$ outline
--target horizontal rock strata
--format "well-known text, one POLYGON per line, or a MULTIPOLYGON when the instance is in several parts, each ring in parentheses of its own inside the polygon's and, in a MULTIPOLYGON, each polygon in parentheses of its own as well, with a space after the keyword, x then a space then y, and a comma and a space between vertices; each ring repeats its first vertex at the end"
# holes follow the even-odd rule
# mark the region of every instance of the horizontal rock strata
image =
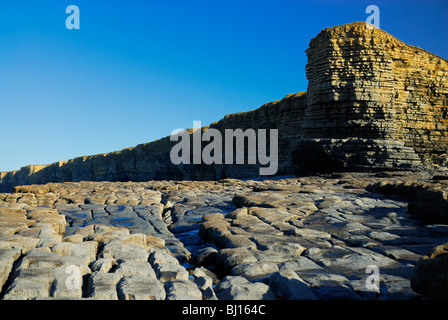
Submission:
MULTIPOLYGON (((385 32, 362 23, 355 23, 326 29, 310 42, 310 46, 307 50, 308 61, 306 72, 308 80, 307 103, 306 115, 302 129, 304 140, 318 141, 315 145, 316 156, 332 147, 325 146, 319 149, 320 139, 367 139, 359 149, 363 151, 368 148, 371 154, 361 154, 353 161, 353 165, 365 165, 370 158, 370 166, 403 167, 415 165, 418 161, 417 155, 423 160, 435 161, 438 156, 446 153, 448 115, 448 62, 422 49, 408 45, 385 32), (383 143, 392 147, 388 150, 380 147, 383 143)), ((352 161, 337 154, 335 158, 350 165, 352 161)), ((353 155, 352 144, 347 144, 348 150, 344 147, 348 154, 353 155)))
MULTIPOLYGON (((312 171, 407 170, 418 169, 421 165, 446 164, 448 112, 448 61, 419 48, 404 43, 384 31, 369 27, 364 23, 352 23, 323 30, 312 40, 306 52, 308 57, 306 75, 309 81, 307 91, 288 95, 281 100, 268 103, 255 110, 227 115, 223 119, 201 129, 215 128, 222 132, 226 129, 278 129, 278 166, 277 175, 288 175, 312 171)), ((19 185, 71 181, 143 181, 165 179, 215 180, 223 178, 245 178, 258 176, 260 164, 219 165, 189 164, 174 165, 170 160, 170 151, 175 143, 166 137, 159 140, 115 152, 81 157, 48 165, 29 165, 17 171, 0 173, 0 191, 12 191, 13 187, 19 185)))

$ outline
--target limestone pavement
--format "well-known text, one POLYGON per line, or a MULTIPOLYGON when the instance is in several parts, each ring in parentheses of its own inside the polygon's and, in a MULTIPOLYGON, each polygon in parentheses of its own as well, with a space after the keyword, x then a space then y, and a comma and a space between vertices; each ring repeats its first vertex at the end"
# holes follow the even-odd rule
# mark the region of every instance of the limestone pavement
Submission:
POLYGON ((423 221, 410 210, 409 205, 414 200, 402 193, 384 192, 400 185, 400 181, 417 181, 422 184, 434 183, 444 188, 443 180, 433 182, 428 175, 402 172, 393 174, 348 173, 305 177, 287 177, 270 180, 170 181, 126 182, 71 182, 15 187, 15 193, 0 194, 0 278, 1 300, 49 299, 160 300, 275 300, 384 299, 401 300, 425 298, 411 288, 411 279, 417 263, 436 246, 448 242, 448 225, 423 221), (376 288, 368 285, 371 273, 365 271, 370 265, 378 268, 379 276, 376 288))

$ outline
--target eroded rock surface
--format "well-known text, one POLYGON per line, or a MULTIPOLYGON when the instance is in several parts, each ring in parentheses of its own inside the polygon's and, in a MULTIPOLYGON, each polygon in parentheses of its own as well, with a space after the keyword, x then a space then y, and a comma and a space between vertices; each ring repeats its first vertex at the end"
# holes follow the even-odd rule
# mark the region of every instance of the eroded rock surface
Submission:
POLYGON ((411 203, 425 199, 415 195, 430 190, 447 191, 446 181, 428 174, 405 172, 384 174, 349 173, 270 180, 170 181, 52 183, 44 185, 20 186, 13 194, 0 194, 0 282, 2 299, 217 299, 421 299, 422 295, 435 298, 424 289, 413 290, 410 283, 416 264, 420 266, 419 278, 427 279, 421 273, 430 267, 421 267, 428 259, 420 260, 435 247, 448 242, 448 226, 445 221, 430 222, 420 219, 427 213, 411 203), (371 274, 365 270, 370 266, 378 266, 379 278, 377 289, 365 284, 371 274))

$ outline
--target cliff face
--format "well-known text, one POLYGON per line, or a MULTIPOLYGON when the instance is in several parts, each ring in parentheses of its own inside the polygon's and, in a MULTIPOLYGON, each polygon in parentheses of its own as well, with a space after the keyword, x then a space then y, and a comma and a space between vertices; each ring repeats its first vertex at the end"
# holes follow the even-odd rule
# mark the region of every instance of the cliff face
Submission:
MULTIPOLYGON (((323 152, 333 153, 333 161, 339 161, 340 166, 362 166, 383 168, 394 167, 412 167, 423 161, 438 161, 438 156, 445 153, 447 148, 448 100, 448 65, 447 61, 424 50, 406 44, 382 30, 367 27, 365 23, 354 23, 348 25, 325 29, 315 38, 311 40, 307 53, 308 59, 306 74, 309 81, 308 90, 308 104, 303 129, 304 144, 317 155, 323 152), (324 139, 339 139, 332 142, 324 139)), ((299 160, 308 161, 312 158, 308 152, 308 159, 302 159, 299 155, 299 160)))
MULTIPOLYGON (((306 74, 309 81, 307 92, 288 95, 282 100, 268 103, 253 111, 229 115, 210 126, 223 132, 226 128, 278 129, 278 175, 291 174, 309 170, 318 171, 394 169, 411 169, 430 162, 435 163, 446 161, 448 113, 448 61, 419 48, 408 45, 381 30, 367 27, 365 23, 361 22, 324 29, 313 39, 307 52, 308 60, 306 74)), ((173 165, 170 160, 170 150, 176 143, 167 138, 115 152, 77 158, 44 166, 27 166, 17 171, 0 173, 0 190, 9 191, 17 185, 64 181, 99 180, 121 181, 126 180, 140 181, 162 179, 186 179, 207 180, 231 177, 244 178, 257 176, 260 165, 173 165)))
MULTIPOLYGON (((45 166, 26 166, 17 171, 1 173, 0 192, 11 191, 14 186, 30 184, 40 184, 49 182, 80 181, 137 181, 160 180, 177 180, 181 179, 196 180, 212 180, 232 177, 245 178, 254 177, 259 174, 259 164, 249 165, 235 165, 216 164, 212 165, 200 164, 184 164, 174 165, 170 159, 170 151, 178 142, 166 137, 159 140, 118 151, 110 153, 80 157, 66 161, 61 161, 45 166)), ((223 138, 225 129, 241 128, 244 132, 247 129, 271 129, 278 128, 278 175, 290 174, 295 171, 292 159, 292 151, 300 135, 303 116, 306 104, 306 94, 304 92, 288 95, 282 100, 268 103, 255 110, 243 113, 231 114, 207 127, 202 127, 203 131, 209 128, 214 128, 222 132, 223 138)), ((203 142, 204 147, 209 142, 203 142)))

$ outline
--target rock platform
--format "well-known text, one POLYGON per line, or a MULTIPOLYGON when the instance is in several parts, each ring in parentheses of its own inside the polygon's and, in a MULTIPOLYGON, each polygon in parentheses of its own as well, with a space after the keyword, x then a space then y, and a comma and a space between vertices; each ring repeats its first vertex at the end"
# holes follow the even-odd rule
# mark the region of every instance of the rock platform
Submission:
POLYGON ((54 299, 149 300, 328 300, 338 299, 369 300, 395 300, 426 299, 425 290, 414 291, 411 283, 416 265, 435 247, 448 242, 448 225, 443 213, 448 214, 446 200, 447 180, 426 173, 400 172, 396 173, 347 173, 302 177, 280 177, 270 180, 172 181, 126 182, 69 182, 15 187, 14 193, 0 193, 0 298, 4 300, 54 299), (372 276, 372 266, 379 271, 378 286, 374 288, 368 284, 372 276), (428 208, 441 214, 422 218, 428 208))

